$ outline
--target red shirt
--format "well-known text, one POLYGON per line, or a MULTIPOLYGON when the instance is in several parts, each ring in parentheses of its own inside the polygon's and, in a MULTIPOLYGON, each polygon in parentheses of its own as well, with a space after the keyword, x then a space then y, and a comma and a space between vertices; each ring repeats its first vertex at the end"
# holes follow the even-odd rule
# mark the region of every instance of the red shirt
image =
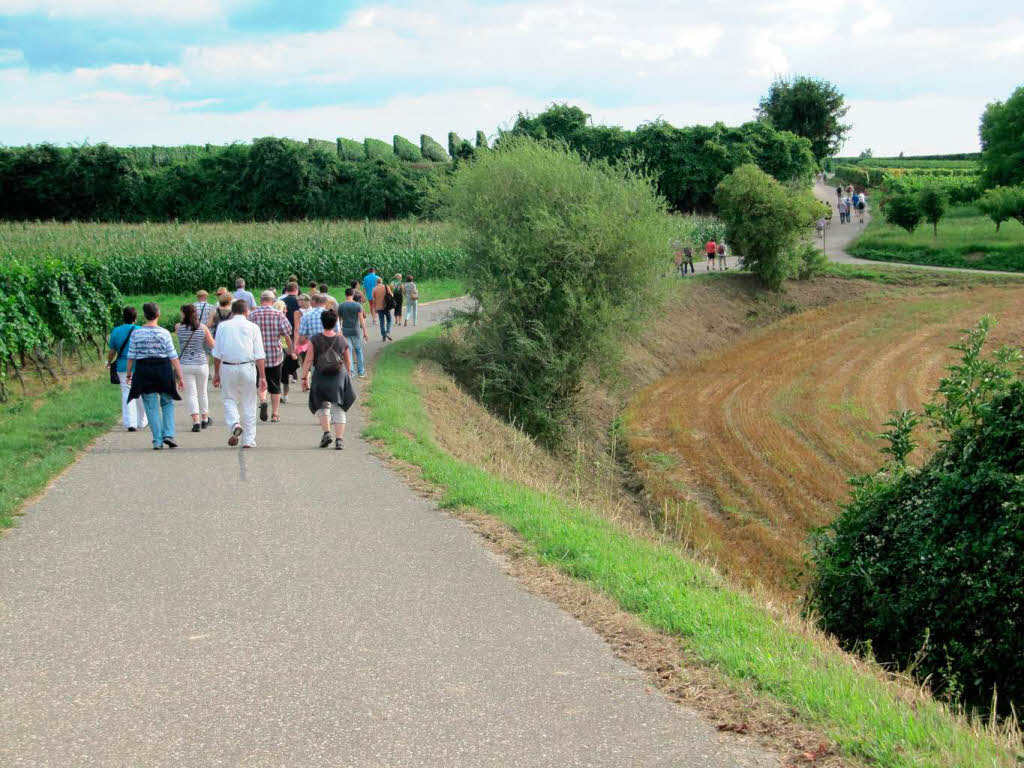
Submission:
POLYGON ((714 254, 716 251, 716 245, 715 241, 711 240, 706 244, 705 250, 707 254, 714 254))

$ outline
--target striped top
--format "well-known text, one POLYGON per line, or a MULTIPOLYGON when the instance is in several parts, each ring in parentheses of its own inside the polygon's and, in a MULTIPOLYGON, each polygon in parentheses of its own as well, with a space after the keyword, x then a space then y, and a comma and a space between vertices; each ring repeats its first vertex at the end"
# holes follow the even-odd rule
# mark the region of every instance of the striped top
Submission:
POLYGON ((205 347, 205 333, 202 325, 195 332, 188 326, 179 324, 176 329, 179 344, 180 358, 181 363, 185 365, 203 365, 208 364, 205 347))
POLYGON ((174 359, 178 357, 170 333, 165 329, 159 326, 142 326, 136 328, 131 337, 128 348, 127 359, 163 358, 174 359))

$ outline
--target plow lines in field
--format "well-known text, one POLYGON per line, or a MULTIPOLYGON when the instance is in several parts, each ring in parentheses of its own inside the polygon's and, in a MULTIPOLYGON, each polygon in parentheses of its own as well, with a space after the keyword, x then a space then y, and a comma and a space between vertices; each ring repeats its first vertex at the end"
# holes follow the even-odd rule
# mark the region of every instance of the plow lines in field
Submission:
MULTIPOLYGON (((631 404, 626 415, 632 458, 661 511, 659 523, 668 534, 682 538, 745 583, 761 583, 792 597, 803 586, 808 533, 832 520, 849 491, 848 477, 876 469, 882 462, 877 434, 891 409, 921 408, 954 355, 947 347, 958 339, 958 330, 974 324, 981 315, 992 312, 1000 321, 993 341, 1019 345, 1024 329, 1024 290, 985 288, 949 293, 854 300, 795 315, 759 333, 749 335, 719 353, 687 365, 647 387, 631 404)), ((931 438, 922 432, 925 451, 931 438)))

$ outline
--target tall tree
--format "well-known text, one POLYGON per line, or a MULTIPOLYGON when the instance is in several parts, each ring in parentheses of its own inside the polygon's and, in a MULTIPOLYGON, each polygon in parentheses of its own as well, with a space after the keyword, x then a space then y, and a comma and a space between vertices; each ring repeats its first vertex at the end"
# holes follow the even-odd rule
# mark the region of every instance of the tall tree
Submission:
POLYGON ((773 83, 769 91, 761 100, 756 111, 758 119, 769 121, 776 129, 789 131, 810 140, 815 157, 820 161, 837 153, 845 140, 851 126, 842 122, 848 111, 843 94, 831 83, 823 79, 804 76, 796 76, 791 79, 778 78, 773 83))
POLYGON ((981 160, 982 181, 986 188, 999 185, 1012 186, 1024 182, 1024 86, 1017 88, 1005 102, 997 101, 989 104, 982 115, 979 133, 982 147, 981 160))

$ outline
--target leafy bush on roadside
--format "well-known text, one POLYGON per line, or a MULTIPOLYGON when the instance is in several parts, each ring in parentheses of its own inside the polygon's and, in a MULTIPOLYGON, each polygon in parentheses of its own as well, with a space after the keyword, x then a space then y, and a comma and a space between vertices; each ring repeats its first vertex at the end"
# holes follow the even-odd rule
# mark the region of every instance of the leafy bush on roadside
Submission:
POLYGON ((849 649, 867 646, 879 661, 892 662, 930 683, 934 690, 986 706, 997 688, 1002 711, 1024 702, 1024 545, 1024 391, 1020 349, 1002 348, 986 358, 982 349, 994 321, 986 317, 955 347, 962 359, 950 368, 925 412, 941 437, 938 449, 918 470, 903 463, 914 421, 904 416, 889 423, 894 428, 885 435, 893 461, 879 472, 853 479, 852 497, 836 521, 815 541, 814 553, 816 568, 807 609, 849 649))
POLYGON ((798 248, 801 238, 824 206, 813 199, 810 194, 787 188, 752 163, 740 167, 724 178, 716 189, 715 200, 726 226, 726 239, 737 253, 742 254, 743 266, 751 271, 771 290, 780 290, 784 280, 797 274, 799 261, 798 248))
POLYGON ((806 280, 824 272, 830 262, 823 249, 812 243, 803 243, 796 248, 795 256, 796 266, 796 278, 800 280, 806 280))
POLYGON ((557 444, 574 412, 576 397, 586 368, 621 351, 621 342, 643 317, 647 292, 655 290, 655 274, 665 259, 667 238, 665 207, 646 176, 601 162, 586 163, 574 152, 521 137, 507 138, 496 151, 481 152, 473 163, 463 164, 442 193, 445 216, 459 227, 467 254, 465 277, 468 290, 477 303, 454 355, 453 372, 485 405, 548 445, 557 444))

